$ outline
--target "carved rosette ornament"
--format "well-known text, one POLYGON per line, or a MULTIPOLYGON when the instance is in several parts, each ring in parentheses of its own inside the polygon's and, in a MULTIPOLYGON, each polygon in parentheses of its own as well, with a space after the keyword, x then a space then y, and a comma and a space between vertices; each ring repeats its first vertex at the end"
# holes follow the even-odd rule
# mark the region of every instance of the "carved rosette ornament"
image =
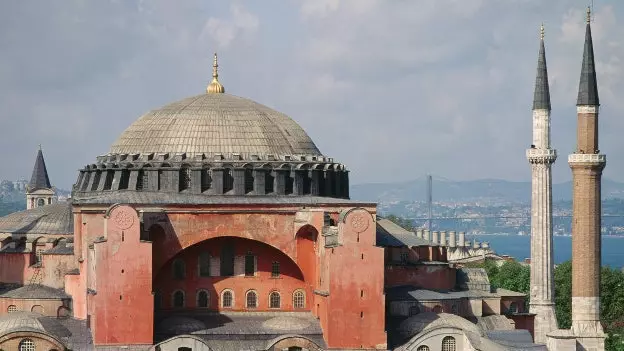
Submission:
POLYGON ((129 213, 127 209, 122 208, 118 208, 115 212, 112 219, 117 227, 122 230, 125 230, 131 227, 134 223, 134 216, 130 213, 129 213))
POLYGON ((364 231, 369 227, 370 223, 369 215, 367 213, 363 213, 360 211, 355 213, 350 216, 350 220, 351 226, 355 232, 360 233, 364 231))

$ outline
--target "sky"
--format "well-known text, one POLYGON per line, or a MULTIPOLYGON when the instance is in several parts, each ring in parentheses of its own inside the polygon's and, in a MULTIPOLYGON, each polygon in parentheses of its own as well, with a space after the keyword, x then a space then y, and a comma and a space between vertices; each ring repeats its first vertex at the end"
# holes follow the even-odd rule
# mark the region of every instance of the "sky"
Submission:
MULTIPOLYGON (((43 148, 52 184, 68 190, 77 178, 80 169, 108 151, 111 144, 135 120, 148 111, 183 98, 203 93, 211 77, 213 51, 219 53, 220 79, 229 94, 246 97, 289 115, 305 129, 323 153, 348 166, 352 183, 411 181, 428 173, 454 180, 496 178, 517 181, 530 181, 530 167, 524 154, 531 141, 531 110, 541 23, 546 27, 546 49, 552 100, 552 143, 560 155, 552 171, 555 183, 572 178, 566 156, 575 149, 576 102, 583 47, 586 0, 265 0, 259 1, 175 0, 123 0, 0 1, 0 148, 3 157, 0 179, 30 178, 39 143, 43 148)), ((624 2, 617 0, 594 0, 593 34, 601 105, 600 126, 600 149, 609 159, 603 176, 624 182, 624 98, 624 2)))

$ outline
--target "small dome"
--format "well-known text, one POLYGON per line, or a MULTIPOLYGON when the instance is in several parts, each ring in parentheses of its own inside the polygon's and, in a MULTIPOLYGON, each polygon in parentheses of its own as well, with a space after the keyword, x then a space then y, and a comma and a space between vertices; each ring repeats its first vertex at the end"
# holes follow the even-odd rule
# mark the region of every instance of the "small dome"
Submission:
POLYGON ((170 335, 189 334, 195 332, 206 329, 206 327, 204 323, 196 319, 188 317, 178 316, 173 316, 163 319, 158 325, 156 330, 160 333, 170 335))
POLYGON ((305 329, 311 325, 310 322, 299 318, 288 316, 279 316, 270 319, 262 323, 263 327, 276 330, 285 331, 293 331, 305 329))
POLYGON ((208 93, 175 102, 145 114, 126 129, 110 148, 110 154, 186 153, 187 157, 204 154, 208 157, 217 154, 225 156, 238 154, 244 159, 249 159, 251 155, 273 155, 277 157, 287 155, 322 155, 305 131, 293 120, 284 114, 248 99, 222 93, 208 93))
POLYGON ((404 339, 408 339, 424 331, 442 327, 452 327, 461 329, 479 335, 483 334, 479 327, 466 319, 456 315, 444 313, 425 312, 408 318, 399 324, 398 331, 404 339))

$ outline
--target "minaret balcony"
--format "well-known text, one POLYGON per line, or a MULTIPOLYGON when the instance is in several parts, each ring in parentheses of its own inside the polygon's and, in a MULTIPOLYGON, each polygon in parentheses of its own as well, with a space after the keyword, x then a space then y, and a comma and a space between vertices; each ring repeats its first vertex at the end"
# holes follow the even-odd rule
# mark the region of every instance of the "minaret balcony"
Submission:
POLYGON ((538 149, 532 148, 526 150, 526 156, 530 163, 554 163, 557 157, 557 153, 555 149, 538 149))
POLYGON ((568 164, 582 163, 605 164, 606 162, 606 155, 602 154, 585 154, 575 153, 568 156, 568 164))

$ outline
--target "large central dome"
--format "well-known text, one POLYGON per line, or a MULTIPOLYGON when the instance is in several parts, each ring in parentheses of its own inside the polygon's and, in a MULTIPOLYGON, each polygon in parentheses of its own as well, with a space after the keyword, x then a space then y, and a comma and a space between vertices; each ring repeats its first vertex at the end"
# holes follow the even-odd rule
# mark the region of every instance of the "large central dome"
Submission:
POLYGON ((288 116, 248 99, 222 93, 208 93, 178 101, 149 112, 141 117, 125 130, 110 149, 110 154, 186 153, 188 157, 199 154, 209 155, 220 154, 224 155, 239 154, 244 158, 254 155, 322 155, 314 143, 302 128, 288 116))

